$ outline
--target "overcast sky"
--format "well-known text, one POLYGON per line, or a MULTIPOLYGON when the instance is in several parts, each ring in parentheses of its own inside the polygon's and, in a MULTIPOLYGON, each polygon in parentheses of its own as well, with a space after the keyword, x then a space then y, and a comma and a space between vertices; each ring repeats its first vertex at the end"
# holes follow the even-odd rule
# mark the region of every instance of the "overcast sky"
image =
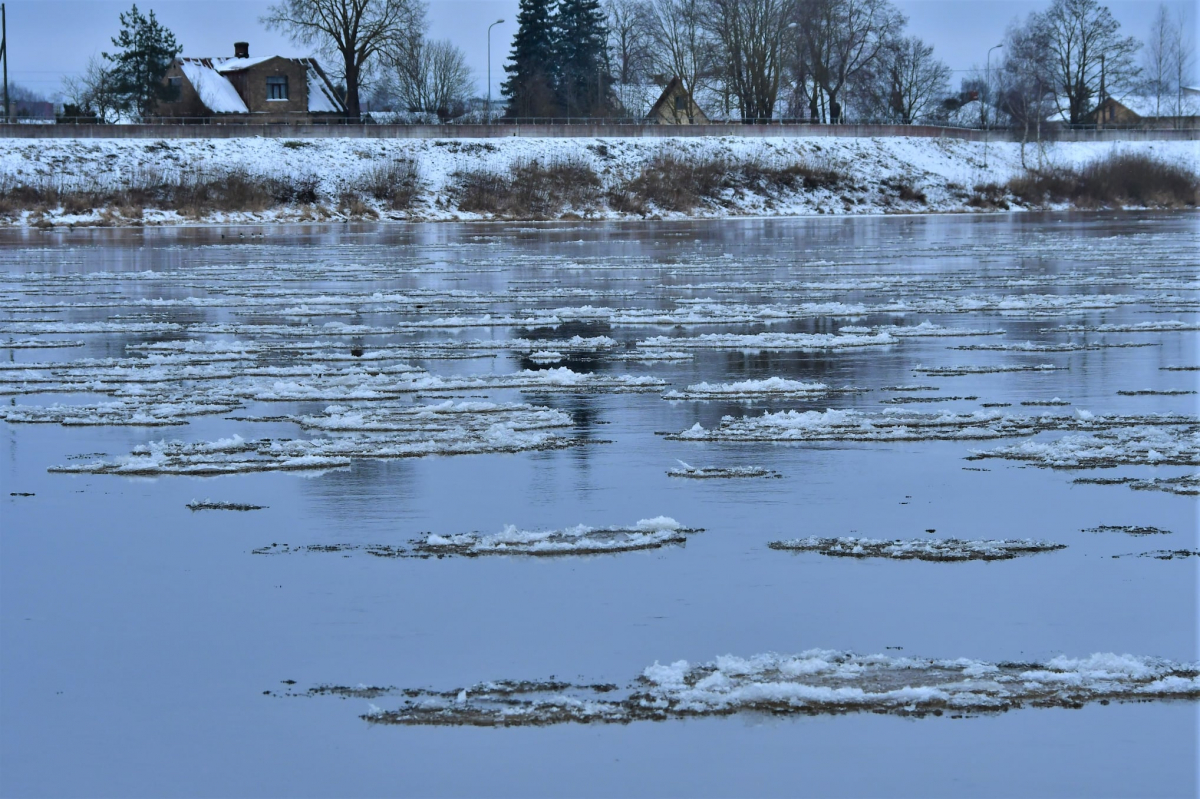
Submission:
MULTIPOLYGON (((118 14, 131 6, 129 0, 5 0, 9 41, 9 80, 48 95, 58 92, 64 75, 79 72, 90 55, 111 47, 110 40, 118 31, 118 14)), ((953 69, 965 71, 984 64, 987 48, 1001 41, 1005 28, 1013 19, 1048 6, 1050 0, 894 0, 910 20, 908 30, 933 44, 938 55, 953 69)), ((144 0, 138 5, 143 12, 153 9, 190 56, 231 56, 233 41, 249 40, 251 54, 308 55, 307 48, 292 44, 284 35, 266 30, 257 20, 267 10, 269 0, 144 0)), ((502 18, 508 21, 492 30, 492 82, 497 92, 513 34, 518 0, 430 0, 430 34, 436 38, 448 38, 465 50, 481 90, 486 86, 486 30, 489 23, 502 18)), ((1126 32, 1145 39, 1160 0, 1113 0, 1107 4, 1126 32)), ((1194 42, 1198 16, 1196 0, 1167 0, 1170 9, 1184 12, 1194 42)))

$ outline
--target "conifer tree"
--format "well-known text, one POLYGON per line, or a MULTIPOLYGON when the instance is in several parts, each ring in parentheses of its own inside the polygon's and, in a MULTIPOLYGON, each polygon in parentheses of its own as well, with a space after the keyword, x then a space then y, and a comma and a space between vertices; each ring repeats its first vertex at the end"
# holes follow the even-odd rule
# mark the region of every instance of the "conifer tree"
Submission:
POLYGON ((612 81, 605 70, 607 33, 606 17, 598 0, 559 0, 555 23, 555 61, 556 85, 559 102, 569 116, 602 116, 614 106, 609 99, 612 81))
POLYGON ((102 54, 112 65, 111 74, 114 91, 120 99, 120 110, 144 117, 151 115, 160 102, 170 102, 178 97, 179 89, 165 82, 165 73, 182 50, 172 32, 159 24, 152 9, 147 16, 142 16, 135 3, 129 12, 120 14, 121 32, 111 40, 119 52, 102 54))
POLYGON ((502 87, 502 94, 508 98, 507 116, 512 117, 552 117, 559 113, 554 89, 555 71, 554 29, 551 14, 551 0, 521 0, 517 20, 519 28, 514 40, 509 64, 504 67, 509 76, 502 87))

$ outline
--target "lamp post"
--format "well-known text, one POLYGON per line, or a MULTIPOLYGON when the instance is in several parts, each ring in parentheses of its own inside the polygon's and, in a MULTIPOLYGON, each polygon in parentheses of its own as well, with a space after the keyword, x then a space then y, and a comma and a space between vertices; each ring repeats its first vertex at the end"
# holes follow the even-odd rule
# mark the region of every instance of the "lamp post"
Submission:
MULTIPOLYGON (((986 108, 986 102, 988 97, 981 97, 981 102, 985 103, 983 107, 984 111, 984 125, 985 137, 984 160, 984 168, 988 169, 988 150, 990 135, 990 126, 986 108)), ((987 61, 985 83, 985 95, 990 95, 990 55, 993 50, 1004 47, 1002 43, 990 48, 987 53, 987 61)))
MULTIPOLYGON (((781 39, 778 55, 778 62, 776 66, 776 99, 778 93, 783 71, 783 43, 781 39)), ((790 31, 795 29, 799 26, 797 22, 791 22, 786 26, 785 31, 790 31)), ((779 124, 783 124, 782 116, 779 124)))
POLYGON ((487 68, 488 84, 487 100, 485 114, 486 112, 486 124, 491 124, 490 106, 491 104, 491 90, 492 88, 491 79, 490 37, 492 28, 496 25, 504 23, 505 20, 500 19, 488 26, 487 33, 487 54, 488 64, 487 68))

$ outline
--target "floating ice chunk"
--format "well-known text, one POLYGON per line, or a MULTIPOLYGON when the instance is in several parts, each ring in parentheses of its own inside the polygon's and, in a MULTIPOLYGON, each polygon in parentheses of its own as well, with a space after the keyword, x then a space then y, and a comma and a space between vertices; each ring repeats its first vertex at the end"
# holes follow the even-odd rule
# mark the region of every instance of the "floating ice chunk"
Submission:
POLYGON ((598 554, 657 548, 670 544, 684 544, 687 535, 701 531, 697 528, 685 528, 673 519, 661 516, 650 519, 644 519, 629 527, 594 528, 583 525, 560 530, 540 531, 526 531, 509 524, 499 533, 488 535, 474 533, 445 536, 430 534, 413 542, 413 552, 431 555, 454 555, 472 557, 484 555, 513 554, 542 556, 565 555, 598 554))
MULTIPOLYGON (((1026 707, 1074 707, 1093 702, 1164 700, 1200 700, 1200 664, 1102 652, 1083 658, 1057 657, 1043 664, 993 663, 969 659, 939 660, 812 650, 795 655, 763 654, 742 658, 727 654, 707 663, 655 662, 625 685, 501 680, 449 691, 398 688, 387 692, 406 697, 399 708, 365 715, 369 721, 408 725, 538 726, 559 723, 626 723, 642 720, 658 721, 734 713, 817 714, 869 712, 911 716, 1000 712, 1026 707)), ((307 695, 348 695, 357 689, 318 686, 307 695)))
POLYGON ((1200 465, 1200 425, 1175 427, 1141 426, 1066 435, 1054 441, 1027 441, 990 450, 972 450, 971 459, 997 458, 1026 461, 1042 467, 1066 469, 1097 468, 1139 464, 1150 465, 1200 465))
POLYGON ((885 333, 870 335, 848 335, 785 333, 762 333, 758 334, 704 334, 694 337, 654 337, 638 342, 638 346, 645 350, 659 349, 672 350, 704 349, 760 351, 777 350, 837 350, 889 345, 897 343, 897 339, 885 333))
POLYGON ((52 466, 50 472, 134 475, 182 474, 209 475, 277 471, 321 470, 349 466, 353 459, 389 459, 441 455, 502 453, 563 448, 578 443, 542 430, 519 430, 506 423, 494 423, 484 427, 463 427, 327 439, 300 440, 296 439, 247 441, 238 436, 214 442, 193 443, 157 441, 135 449, 130 456, 113 460, 52 466))
POLYGON ((818 553, 826 556, 865 558, 885 558, 899 560, 950 561, 985 560, 1009 560, 1021 555, 1064 549, 1066 545, 1046 541, 1022 540, 903 539, 883 540, 850 537, 832 538, 810 537, 783 541, 773 541, 768 544, 770 549, 818 553))
POLYGON ((667 474, 673 477, 679 477, 701 479, 756 478, 763 477, 776 478, 783 477, 779 473, 769 469, 754 466, 732 467, 694 467, 679 460, 680 468, 669 470, 667 474))
POLYGON ((765 379, 740 381, 721 384, 711 384, 706 382, 689 385, 685 391, 672 391, 664 395, 664 399, 674 400, 679 399, 722 399, 788 397, 810 397, 822 395, 830 391, 829 387, 822 383, 790 380, 778 377, 771 377, 765 379))
POLYGON ((670 440, 698 441, 866 441, 933 440, 981 440, 1031 435, 1050 430, 1075 431, 1108 431, 1125 427, 1162 426, 1166 431, 1177 425, 1184 430, 1198 426, 1195 417, 1177 415, 1095 416, 1064 415, 1012 416, 991 410, 962 413, 947 411, 920 412, 907 409, 889 409, 881 413, 865 413, 850 409, 831 409, 824 411, 783 411, 742 418, 725 416, 715 428, 707 429, 697 423, 683 432, 666 436, 670 440))

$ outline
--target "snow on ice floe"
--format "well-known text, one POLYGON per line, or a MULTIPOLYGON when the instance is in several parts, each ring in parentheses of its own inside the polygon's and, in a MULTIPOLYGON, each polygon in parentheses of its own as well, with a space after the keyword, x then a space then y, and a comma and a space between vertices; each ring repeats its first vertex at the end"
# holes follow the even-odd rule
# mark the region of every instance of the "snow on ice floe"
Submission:
POLYGON ((1149 526, 1125 525, 1101 525, 1091 528, 1082 528, 1080 531, 1090 533, 1120 533, 1128 535, 1137 536, 1171 534, 1171 531, 1149 526))
POLYGON ((303 553, 347 553, 360 551, 372 556, 391 558, 474 557, 502 555, 543 557, 612 554, 684 544, 688 535, 703 531, 699 528, 687 528, 670 518, 662 516, 641 520, 630 526, 597 528, 584 525, 556 530, 522 530, 511 524, 494 534, 469 533, 446 535, 427 533, 408 542, 407 546, 350 543, 294 545, 276 543, 253 550, 253 554, 268 555, 303 553))
POLYGON ((833 392, 851 392, 859 389, 833 389, 822 383, 790 380, 778 377, 739 381, 730 383, 714 384, 705 382, 687 386, 686 391, 671 391, 664 395, 665 400, 713 400, 775 398, 809 398, 827 395, 833 392))
POLYGON ((567 427, 573 423, 570 415, 558 410, 522 404, 501 404, 480 401, 456 402, 448 400, 443 403, 399 406, 384 406, 374 405, 368 408, 354 408, 336 405, 327 407, 322 414, 285 417, 307 429, 331 431, 387 432, 431 432, 502 424, 519 431, 567 427))
POLYGON ((1111 349, 1152 347, 1161 346, 1161 342, 1125 342, 1109 343, 1087 342, 1053 343, 1036 343, 1027 341, 1018 343, 997 343, 962 345, 954 346, 949 349, 961 351, 1002 351, 1025 352, 1047 352, 1051 353, 1085 351, 1111 349))
POLYGON ((1130 465, 1171 466, 1200 466, 1200 427, 1195 424, 1181 427, 1138 426, 1085 433, 1073 433, 1053 441, 1026 441, 990 450, 973 450, 970 459, 996 458, 1029 462, 1036 466, 1061 469, 1103 468, 1130 465))
POLYGON ((1123 485, 1127 485, 1134 490, 1159 491, 1184 496, 1195 496, 1200 495, 1200 473, 1175 477, 1144 479, 1129 477, 1081 477, 1073 479, 1072 484, 1123 485))
POLYGON ((526 531, 509 524, 499 533, 484 535, 473 533, 443 536, 430 534, 413 542, 414 552, 438 556, 528 555, 539 556, 600 554, 659 548, 668 545, 684 543, 689 534, 701 532, 700 528, 687 528, 667 516, 641 520, 628 527, 595 528, 584 525, 559 530, 543 531, 526 531))
POLYGON ((675 477, 699 479, 773 478, 782 478, 781 474, 773 470, 762 467, 752 466, 730 467, 694 467, 682 461, 677 461, 681 467, 667 471, 668 476, 675 477))
POLYGON ((760 333, 756 334, 704 334, 693 337, 652 337, 638 342, 638 347, 647 350, 661 349, 666 350, 737 350, 758 351, 781 350, 839 350, 891 345, 897 343, 899 339, 884 333, 868 335, 848 334, 844 335, 792 333, 760 333))
POLYGON ((914 366, 912 371, 933 377, 944 377, 1021 372, 1037 372, 1066 371, 1068 367, 1045 364, 1034 365, 963 365, 928 367, 921 365, 914 366))
POLYGON ((904 539, 884 540, 849 537, 824 538, 809 537, 798 539, 772 541, 768 545, 771 549, 802 552, 815 552, 827 556, 861 558, 883 558, 901 560, 944 561, 948 562, 980 560, 989 561, 1013 559, 1018 556, 1064 549, 1065 545, 1047 541, 1037 541, 1029 539, 1014 540, 904 539))
POLYGON ((1200 330, 1200 322, 1186 322, 1178 320, 1161 320, 1130 324, 1074 325, 1062 325, 1051 329, 1047 332, 1073 332, 1122 333, 1184 332, 1200 330))
POLYGON ((85 343, 81 340, 43 339, 10 339, 0 340, 0 349, 49 349, 82 347, 85 343))
POLYGON ((0 406, 0 419, 12 423, 47 423, 68 426, 170 426, 187 424, 187 417, 226 413, 238 407, 238 402, 198 402, 180 399, 174 402, 140 402, 125 400, 95 404, 73 405, 28 406, 22 405, 0 406))
POLYGON ((1115 393, 1120 396, 1180 396, 1197 394, 1197 390, 1175 389, 1163 389, 1159 390, 1153 389, 1141 389, 1139 390, 1119 390, 1115 393))
POLYGON ((400 706, 390 709, 373 708, 361 718, 371 722, 402 725, 533 726, 567 723, 624 723, 738 714, 821 715, 868 712, 917 717, 949 715, 953 718, 1003 712, 1023 708, 1077 708, 1094 702, 1200 700, 1200 664, 1113 653, 1098 653, 1082 658, 1056 657, 1044 662, 990 662, 968 659, 925 659, 813 649, 793 655, 766 653, 745 658, 726 654, 703 664, 681 660, 648 666, 637 677, 624 683, 572 683, 559 680, 498 680, 444 690, 417 688, 319 686, 281 696, 356 696, 368 689, 370 698, 403 696, 400 706))
POLYGON ((490 454, 566 448, 581 442, 540 430, 517 430, 511 424, 495 423, 481 429, 458 427, 444 429, 308 440, 296 439, 271 439, 247 440, 238 435, 210 442, 191 443, 161 440, 135 448, 130 455, 109 461, 93 461, 49 467, 49 472, 130 475, 214 475, 277 471, 323 470, 348 467, 354 459, 389 459, 443 455, 490 454))
POLYGON ((258 510, 267 508, 267 506, 227 501, 215 501, 210 499, 201 500, 193 500, 185 506, 192 511, 207 510, 248 511, 258 510))
POLYGON ((1194 430, 1200 422, 1196 417, 1170 414, 1154 415, 1097 415, 1086 412, 1067 415, 1014 416, 991 410, 962 413, 947 411, 922 412, 908 409, 889 409, 875 414, 849 409, 829 409, 825 411, 782 411, 751 417, 724 416, 717 427, 708 429, 697 423, 690 429, 665 436, 670 440, 693 441, 891 441, 922 440, 980 440, 1025 436, 1053 430, 1076 431, 1103 431, 1131 426, 1179 426, 1194 430))

